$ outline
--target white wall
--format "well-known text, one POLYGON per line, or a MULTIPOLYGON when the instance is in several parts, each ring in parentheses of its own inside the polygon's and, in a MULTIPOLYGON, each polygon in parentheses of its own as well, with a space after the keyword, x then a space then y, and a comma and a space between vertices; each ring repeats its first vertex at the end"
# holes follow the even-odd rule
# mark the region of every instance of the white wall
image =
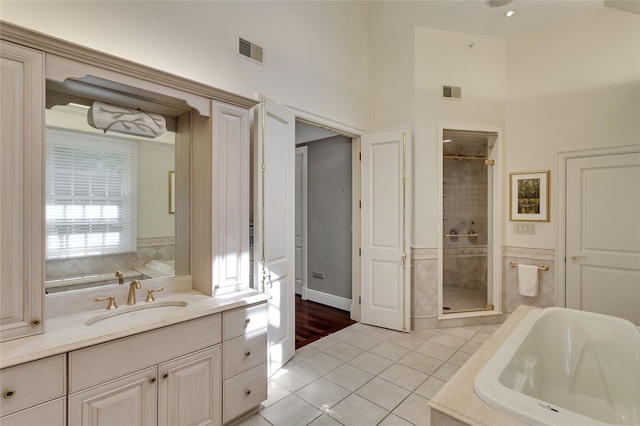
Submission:
POLYGON ((368 5, 364 2, 273 2, 227 1, 186 2, 182 1, 3 1, 1 7, 3 20, 64 39, 248 97, 259 91, 279 102, 358 128, 368 129, 369 108, 368 57, 368 5), (236 55, 238 35, 264 47, 265 57, 264 67, 236 55))
MULTIPOLYGON (((507 172, 538 170, 551 170, 551 221, 547 223, 536 223, 536 235, 513 234, 513 228, 507 222, 505 240, 507 246, 542 248, 554 248, 557 219, 555 215, 556 162, 557 152, 636 144, 640 144, 640 16, 604 7, 602 9, 539 31, 507 40, 507 135, 506 154, 507 172)), ((505 216, 508 221, 508 206, 505 206, 505 216)))
POLYGON ((438 30, 415 28, 415 108, 414 112, 415 132, 414 151, 415 195, 414 204, 415 208, 414 247, 436 248, 440 239, 438 224, 442 216, 438 207, 439 163, 438 146, 440 142, 439 127, 444 126, 451 128, 505 128, 506 52, 505 39, 438 30), (442 100, 441 95, 441 85, 462 86, 462 101, 442 100))

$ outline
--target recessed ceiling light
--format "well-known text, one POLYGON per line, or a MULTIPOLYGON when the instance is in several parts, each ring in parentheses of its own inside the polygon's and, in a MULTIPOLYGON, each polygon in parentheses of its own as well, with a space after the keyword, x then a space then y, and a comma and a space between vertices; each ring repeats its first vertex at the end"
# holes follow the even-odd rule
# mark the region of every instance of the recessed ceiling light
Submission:
POLYGON ((504 13, 504 17, 513 17, 511 16, 515 15, 516 11, 514 10, 510 10, 504 13))

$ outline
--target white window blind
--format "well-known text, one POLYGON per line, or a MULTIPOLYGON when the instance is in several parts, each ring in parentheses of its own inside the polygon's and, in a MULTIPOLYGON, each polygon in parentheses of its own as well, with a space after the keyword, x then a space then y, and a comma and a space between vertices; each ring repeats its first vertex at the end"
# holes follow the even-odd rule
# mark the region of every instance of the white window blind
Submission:
POLYGON ((52 258, 85 256, 136 251, 137 247, 137 184, 138 146, 135 142, 109 136, 58 129, 48 127, 46 131, 46 157, 45 161, 46 179, 45 195, 46 207, 46 258, 52 258))

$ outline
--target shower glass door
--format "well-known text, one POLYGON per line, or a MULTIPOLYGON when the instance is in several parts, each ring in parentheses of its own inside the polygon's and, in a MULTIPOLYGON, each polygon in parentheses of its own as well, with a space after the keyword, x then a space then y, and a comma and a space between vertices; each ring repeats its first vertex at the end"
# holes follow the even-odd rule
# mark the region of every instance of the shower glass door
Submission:
POLYGON ((488 158, 490 149, 489 134, 455 131, 445 131, 443 141, 443 225, 442 263, 443 273, 443 313, 456 313, 491 309, 488 300, 488 287, 490 272, 490 265, 488 261, 490 220, 489 213, 490 186, 488 168, 488 158))

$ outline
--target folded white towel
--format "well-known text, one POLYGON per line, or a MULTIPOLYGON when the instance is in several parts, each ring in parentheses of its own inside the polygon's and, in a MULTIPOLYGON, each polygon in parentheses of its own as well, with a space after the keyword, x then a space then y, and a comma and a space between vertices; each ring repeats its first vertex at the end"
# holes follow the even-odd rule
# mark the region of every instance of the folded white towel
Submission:
POLYGON ((533 297, 537 296, 538 290, 538 267, 534 265, 528 265, 518 264, 518 286, 519 294, 524 296, 533 297))

